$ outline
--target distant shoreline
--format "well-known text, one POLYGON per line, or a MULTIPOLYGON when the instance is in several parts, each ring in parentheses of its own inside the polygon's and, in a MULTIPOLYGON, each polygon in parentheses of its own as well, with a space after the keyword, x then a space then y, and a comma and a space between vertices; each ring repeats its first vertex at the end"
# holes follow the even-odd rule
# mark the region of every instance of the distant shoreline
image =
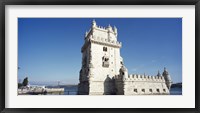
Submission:
POLYGON ((75 85, 46 85, 47 88, 58 88, 71 87, 77 87, 78 85, 79 84, 75 85))
POLYGON ((171 85, 171 88, 182 88, 182 82, 178 83, 175 83, 171 85))

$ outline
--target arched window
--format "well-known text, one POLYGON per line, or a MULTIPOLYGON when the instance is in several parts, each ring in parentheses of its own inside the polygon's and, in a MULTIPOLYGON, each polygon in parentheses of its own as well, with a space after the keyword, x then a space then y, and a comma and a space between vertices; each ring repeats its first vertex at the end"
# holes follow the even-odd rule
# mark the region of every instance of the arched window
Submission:
POLYGON ((102 56, 102 66, 105 67, 109 67, 109 58, 104 56, 103 58, 102 56))
POLYGON ((167 92, 165 91, 167 90, 163 89, 164 92, 167 92))

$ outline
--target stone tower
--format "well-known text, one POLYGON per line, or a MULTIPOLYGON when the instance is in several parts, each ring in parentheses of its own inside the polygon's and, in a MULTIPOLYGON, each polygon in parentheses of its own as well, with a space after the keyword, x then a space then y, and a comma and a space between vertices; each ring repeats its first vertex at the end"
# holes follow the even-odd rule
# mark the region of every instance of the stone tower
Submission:
POLYGON ((165 80, 167 88, 170 90, 171 84, 172 86, 172 81, 170 76, 167 70, 166 69, 165 67, 164 70, 163 74, 162 74, 165 80))
POLYGON ((84 44, 81 49, 82 55, 82 66, 80 72, 79 82, 78 89, 78 94, 83 95, 103 95, 110 94, 114 93, 115 87, 114 89, 115 84, 114 80, 114 76, 119 75, 120 71, 119 71, 123 63, 122 59, 120 55, 121 42, 117 42, 117 28, 115 27, 111 27, 110 25, 106 28, 98 26, 97 25, 95 21, 93 19, 91 29, 85 34, 85 40, 84 44))
POLYGON ((144 74, 145 75, 135 74, 129 74, 127 69, 123 63, 123 59, 120 55, 121 42, 117 42, 117 28, 109 26, 105 28, 103 27, 97 26, 96 22, 93 19, 91 27, 89 31, 85 33, 85 38, 84 36, 85 41, 81 49, 82 55, 82 66, 80 72, 78 88, 78 95, 110 95, 114 94, 119 95, 166 95, 170 94, 170 89, 172 82, 171 77, 165 67, 164 71, 161 76, 159 70, 157 76, 151 76, 144 74))

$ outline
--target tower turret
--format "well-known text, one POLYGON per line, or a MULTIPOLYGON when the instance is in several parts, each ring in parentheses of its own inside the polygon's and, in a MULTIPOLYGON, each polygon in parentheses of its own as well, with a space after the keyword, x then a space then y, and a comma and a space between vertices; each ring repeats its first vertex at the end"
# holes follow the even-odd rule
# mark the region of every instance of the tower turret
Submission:
POLYGON ((120 69, 120 75, 122 76, 123 80, 126 78, 128 78, 128 70, 127 69, 123 64, 120 69))
POLYGON ((172 81, 170 76, 167 70, 166 69, 165 67, 164 70, 164 71, 162 75, 164 77, 165 81, 166 84, 169 90, 170 90, 171 84, 172 86, 172 81))
POLYGON ((96 21, 94 19, 92 22, 92 28, 96 27, 96 21))
POLYGON ((113 29, 113 30, 116 36, 117 39, 117 29, 115 25, 113 29))
POLYGON ((108 32, 108 40, 110 41, 115 40, 114 37, 115 37, 113 29, 110 25, 110 23, 107 28, 106 28, 108 32))
POLYGON ((108 30, 108 32, 112 32, 112 26, 111 28, 110 23, 107 28, 108 30))

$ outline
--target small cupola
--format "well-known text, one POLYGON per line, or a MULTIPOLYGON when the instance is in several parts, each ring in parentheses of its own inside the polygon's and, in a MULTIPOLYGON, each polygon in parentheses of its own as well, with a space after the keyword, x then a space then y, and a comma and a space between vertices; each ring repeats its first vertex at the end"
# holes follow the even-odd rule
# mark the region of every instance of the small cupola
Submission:
POLYGON ((94 19, 92 22, 92 27, 96 27, 96 21, 94 19))
POLYGON ((112 32, 112 26, 111 28, 110 23, 107 28, 108 31, 111 32, 112 32))

